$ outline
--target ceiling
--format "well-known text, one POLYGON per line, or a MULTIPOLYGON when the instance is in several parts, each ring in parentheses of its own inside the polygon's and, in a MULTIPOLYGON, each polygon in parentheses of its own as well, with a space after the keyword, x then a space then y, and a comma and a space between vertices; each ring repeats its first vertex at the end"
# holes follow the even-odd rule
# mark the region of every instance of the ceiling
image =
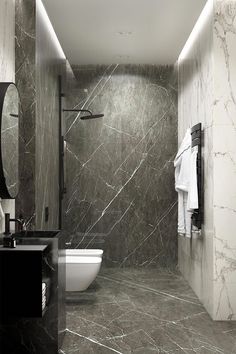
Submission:
POLYGON ((42 0, 59 40, 66 55, 71 64, 99 64, 122 63, 171 64, 176 61, 199 15, 207 0, 42 0))

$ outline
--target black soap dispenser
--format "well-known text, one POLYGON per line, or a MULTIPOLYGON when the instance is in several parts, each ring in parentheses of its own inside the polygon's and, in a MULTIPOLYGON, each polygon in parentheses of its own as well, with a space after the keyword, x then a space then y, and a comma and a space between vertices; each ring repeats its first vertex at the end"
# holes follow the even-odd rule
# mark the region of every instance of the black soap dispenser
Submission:
POLYGON ((3 247, 8 248, 16 248, 16 240, 13 236, 9 235, 11 236, 5 236, 3 239, 3 247))

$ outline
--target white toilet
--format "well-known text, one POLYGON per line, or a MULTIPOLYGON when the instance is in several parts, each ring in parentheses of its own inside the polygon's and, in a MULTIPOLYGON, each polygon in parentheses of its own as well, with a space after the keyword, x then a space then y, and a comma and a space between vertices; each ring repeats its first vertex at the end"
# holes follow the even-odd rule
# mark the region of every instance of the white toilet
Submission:
POLYGON ((103 250, 97 249, 66 249, 66 291, 82 291, 86 290, 89 286, 95 279, 98 274, 101 267, 102 260, 103 250))

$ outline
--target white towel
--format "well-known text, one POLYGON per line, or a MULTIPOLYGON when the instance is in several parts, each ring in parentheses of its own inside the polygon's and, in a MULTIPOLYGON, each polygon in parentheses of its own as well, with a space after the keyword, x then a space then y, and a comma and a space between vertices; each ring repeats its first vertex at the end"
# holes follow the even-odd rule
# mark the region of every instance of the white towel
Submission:
POLYGON ((197 166, 198 148, 196 147, 195 146, 192 150, 191 154, 190 163, 190 179, 188 195, 188 206, 187 204, 188 211, 193 212, 194 210, 199 208, 198 193, 197 173, 197 166))
POLYGON ((191 237, 191 213, 187 210, 188 194, 189 193, 183 192, 179 192, 178 195, 178 234, 183 236, 190 237, 191 237))
POLYGON ((174 162, 175 170, 175 188, 178 193, 178 233, 190 237, 191 235, 191 213, 188 212, 187 207, 188 199, 188 195, 190 180, 190 170, 191 148, 191 136, 190 129, 188 129, 182 142, 177 154, 174 162))
POLYGON ((42 310, 44 310, 46 306, 46 296, 43 296, 42 299, 42 310))
POLYGON ((5 219, 5 215, 2 207, 2 200, 0 197, 0 219, 5 219))

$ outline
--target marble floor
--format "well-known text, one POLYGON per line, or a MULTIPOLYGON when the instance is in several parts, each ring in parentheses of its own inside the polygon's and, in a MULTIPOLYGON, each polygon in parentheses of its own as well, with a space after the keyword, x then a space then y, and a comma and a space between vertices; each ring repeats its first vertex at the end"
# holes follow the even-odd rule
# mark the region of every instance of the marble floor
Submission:
POLYGON ((160 269, 104 269, 100 274, 96 282, 88 291, 81 293, 73 293, 67 297, 67 330, 61 354, 95 354, 130 353, 141 354, 158 353, 162 354, 183 353, 188 354, 192 353, 205 354, 212 353, 223 354, 231 354, 236 353, 236 323, 231 322, 213 322, 180 274, 160 269))

